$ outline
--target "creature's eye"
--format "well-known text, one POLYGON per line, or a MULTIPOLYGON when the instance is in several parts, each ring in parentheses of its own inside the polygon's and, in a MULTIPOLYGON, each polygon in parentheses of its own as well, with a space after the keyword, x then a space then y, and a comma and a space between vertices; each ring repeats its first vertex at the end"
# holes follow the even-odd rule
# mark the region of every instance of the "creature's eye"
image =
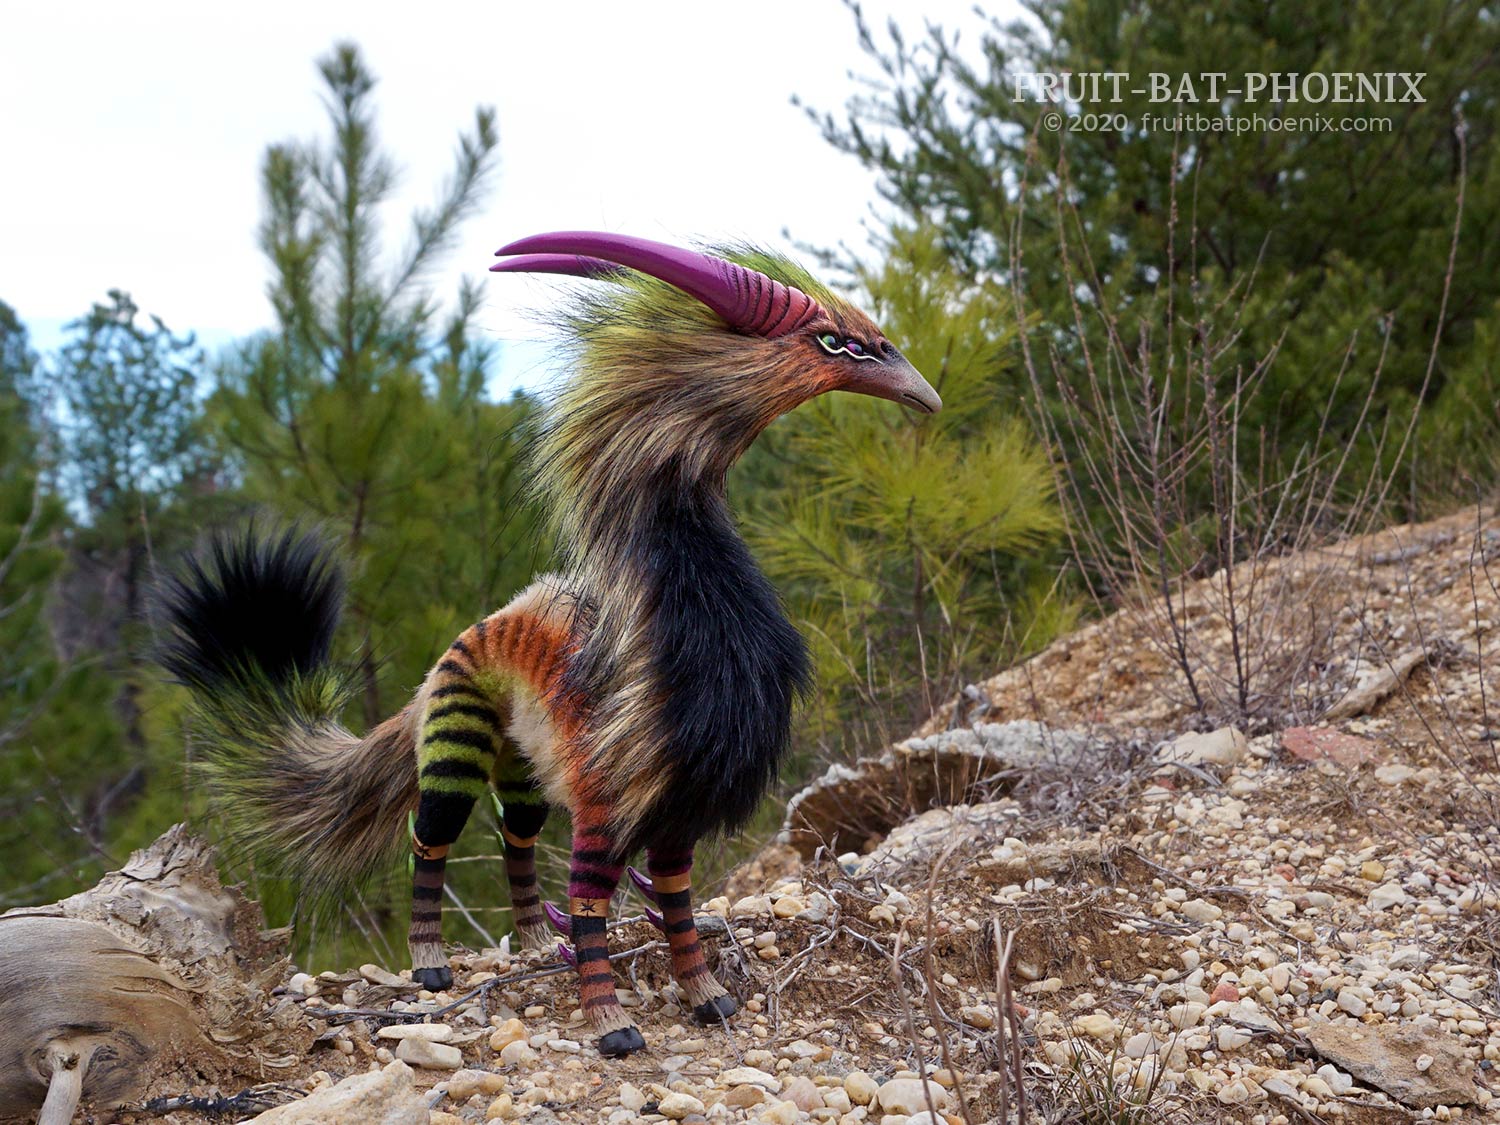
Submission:
POLYGON ((818 337, 819 344, 830 354, 835 354, 841 350, 837 336, 832 333, 826 333, 818 337))
POLYGON ((864 347, 857 339, 850 338, 845 341, 844 348, 852 355, 857 357, 864 355, 864 347))

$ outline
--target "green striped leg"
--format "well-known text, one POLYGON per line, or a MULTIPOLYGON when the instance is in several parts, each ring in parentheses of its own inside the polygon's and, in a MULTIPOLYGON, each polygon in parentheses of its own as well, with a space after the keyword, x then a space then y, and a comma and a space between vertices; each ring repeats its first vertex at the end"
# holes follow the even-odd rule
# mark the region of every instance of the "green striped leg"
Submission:
POLYGON ((497 759, 494 786, 502 807, 502 836, 504 844, 506 874, 510 895, 514 927, 522 950, 551 950, 555 942, 544 914, 538 886, 534 847, 550 809, 531 777, 527 764, 510 746, 497 759))
POLYGON ((488 694, 476 684, 466 653, 456 644, 439 665, 417 751, 420 799, 413 831, 414 868, 412 913, 409 940, 415 982, 435 991, 450 987, 453 980, 442 949, 441 926, 444 868, 449 847, 459 836, 473 806, 488 786, 500 734, 500 720, 488 694))

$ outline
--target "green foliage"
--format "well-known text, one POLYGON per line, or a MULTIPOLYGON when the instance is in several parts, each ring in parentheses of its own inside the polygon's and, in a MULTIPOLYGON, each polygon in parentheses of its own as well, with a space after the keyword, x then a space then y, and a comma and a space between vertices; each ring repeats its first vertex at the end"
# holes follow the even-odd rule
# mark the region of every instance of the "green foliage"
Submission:
POLYGON ((1032 23, 984 27, 977 46, 937 27, 911 41, 893 24, 885 44, 860 20, 861 40, 885 79, 849 103, 845 118, 821 117, 826 138, 882 174, 882 191, 904 214, 938 221, 948 253, 967 273, 1012 279, 1013 254, 1024 249, 1026 299, 1062 360, 1083 366, 1078 336, 1118 333, 1127 352, 1143 339, 1168 336, 1174 349, 1190 347, 1189 332, 1172 335, 1170 309, 1192 290, 1204 304, 1249 293, 1230 360, 1247 371, 1280 344, 1258 406, 1239 419, 1246 431, 1271 430, 1285 465, 1315 437, 1325 413, 1334 437, 1354 437, 1365 393, 1378 376, 1374 417, 1396 414, 1421 398, 1435 423, 1419 455, 1444 454, 1440 437, 1457 429, 1473 437, 1465 461, 1500 437, 1493 409, 1477 424, 1463 374, 1485 363, 1480 324, 1500 294, 1500 241, 1492 236, 1500 195, 1495 139, 1500 107, 1500 23, 1483 0, 1395 0, 1341 7, 1198 0, 1164 11, 1138 0, 1028 0, 1032 23), (1311 104, 1210 94, 1200 80, 1197 104, 1176 105, 1133 93, 1149 74, 1224 74, 1219 90, 1245 90, 1252 72, 1423 72, 1422 100, 1311 104), (1118 101, 1043 104, 1013 81, 1021 72, 1082 73, 1129 72, 1118 101), (1445 310, 1441 311, 1462 161, 1454 123, 1462 118, 1468 139, 1466 218, 1445 310), (1126 128, 1051 132, 1036 127, 1042 112, 1120 114, 1126 128), (1318 114, 1368 123, 1389 117, 1390 129, 1319 131, 1266 128, 1289 117, 1318 114), (1144 116, 1170 116, 1180 110, 1206 121, 1230 120, 1246 130, 1142 128, 1144 116), (1441 349, 1429 379, 1429 352, 1441 319, 1441 349), (1341 381, 1345 353, 1358 331, 1356 350, 1341 381))
POLYGON ((0 889, 0 907, 39 900, 72 890, 77 880, 99 871, 103 815, 119 789, 121 771, 101 761, 101 751, 119 745, 119 735, 110 711, 78 704, 108 696, 110 687, 86 660, 64 661, 54 651, 48 619, 48 596, 63 563, 56 539, 66 522, 62 504, 44 492, 37 477, 38 444, 17 388, 33 380, 40 365, 12 308, 0 301, 0 822, 0 844, 10 858, 0 889))
POLYGON ((539 560, 529 517, 519 508, 518 431, 528 417, 525 401, 497 405, 485 396, 493 348, 474 339, 470 322, 481 298, 473 285, 464 283, 452 318, 440 325, 425 279, 482 197, 497 145, 493 110, 479 109, 472 131, 460 137, 454 171, 435 205, 413 216, 408 242, 387 269, 377 219, 395 184, 395 161, 378 145, 371 96, 376 82, 355 47, 345 43, 318 64, 327 89, 332 141, 278 144, 268 149, 262 170, 265 215, 259 238, 273 269, 272 297, 278 329, 246 342, 222 365, 212 406, 215 429, 241 473, 244 497, 289 517, 318 523, 340 540, 353 567, 347 636, 362 671, 359 726, 372 725, 405 700, 430 661, 459 630, 524 584, 539 560))
POLYGON ((951 267, 931 229, 896 230, 883 265, 861 273, 878 322, 943 396, 945 409, 934 418, 919 418, 852 396, 828 396, 814 401, 768 435, 764 453, 754 453, 740 487, 757 553, 814 639, 818 673, 817 708, 826 736, 862 714, 875 714, 893 730, 907 729, 958 688, 1023 647, 1040 643, 1038 608, 1047 602, 1046 550, 1062 528, 1049 467, 1002 391, 1015 328, 1002 311, 1010 305, 992 285, 971 283, 951 267))

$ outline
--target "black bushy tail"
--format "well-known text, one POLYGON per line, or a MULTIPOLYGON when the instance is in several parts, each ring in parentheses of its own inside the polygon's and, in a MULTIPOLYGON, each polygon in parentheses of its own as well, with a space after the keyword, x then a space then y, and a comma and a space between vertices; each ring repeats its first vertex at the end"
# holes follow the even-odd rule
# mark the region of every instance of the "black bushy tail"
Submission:
POLYGON ((159 602, 170 636, 159 655, 161 665, 192 692, 190 723, 213 807, 223 818, 232 847, 264 869, 299 880, 305 892, 317 898, 336 895, 399 856, 405 840, 407 813, 418 800, 413 736, 406 711, 381 724, 361 739, 342 727, 337 718, 354 690, 348 672, 329 660, 343 597, 343 579, 323 545, 313 536, 292 529, 263 538, 253 528, 216 537, 205 552, 164 583, 159 602))

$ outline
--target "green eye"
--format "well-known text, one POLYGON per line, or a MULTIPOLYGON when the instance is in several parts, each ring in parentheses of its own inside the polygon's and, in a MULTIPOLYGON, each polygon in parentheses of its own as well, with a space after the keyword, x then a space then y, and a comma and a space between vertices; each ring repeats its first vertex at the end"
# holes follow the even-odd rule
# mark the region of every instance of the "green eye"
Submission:
POLYGON ((820 337, 820 342, 822 346, 831 351, 838 350, 839 343, 837 337, 831 332, 820 337))

